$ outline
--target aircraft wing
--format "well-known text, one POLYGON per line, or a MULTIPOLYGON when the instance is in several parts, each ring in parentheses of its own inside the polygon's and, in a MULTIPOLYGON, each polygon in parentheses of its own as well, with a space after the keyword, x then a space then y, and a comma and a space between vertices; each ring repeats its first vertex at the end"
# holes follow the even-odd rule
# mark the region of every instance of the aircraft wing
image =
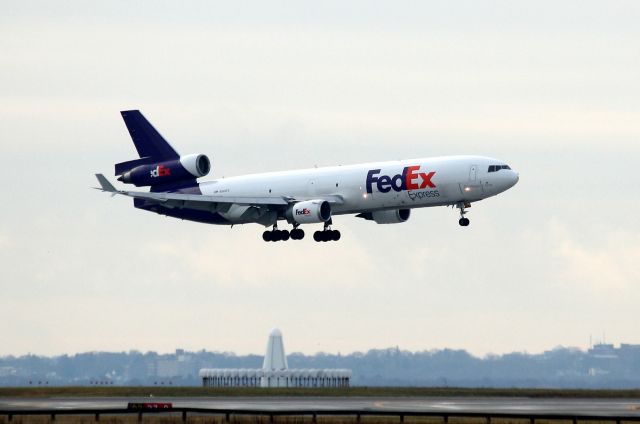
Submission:
MULTIPOLYGON (((221 204, 232 205, 230 204, 253 206, 286 206, 292 203, 304 200, 318 199, 318 197, 308 198, 297 198, 278 196, 267 197, 204 195, 177 193, 155 192, 145 192, 117 190, 107 179, 103 174, 96 174, 100 186, 99 190, 111 193, 112 196, 118 194, 130 197, 142 199, 160 204, 168 207, 191 208, 200 209, 206 205, 221 204)), ((343 204, 342 196, 320 196, 322 199, 335 204, 343 204)))
POLYGON ((179 206, 186 207, 185 203, 208 204, 219 203, 243 205, 285 206, 289 204, 289 201, 283 197, 266 197, 222 196, 202 195, 178 193, 152 192, 143 192, 118 190, 101 174, 95 174, 101 187, 99 189, 105 192, 109 192, 113 195, 118 194, 130 197, 144 199, 171 207, 179 206))

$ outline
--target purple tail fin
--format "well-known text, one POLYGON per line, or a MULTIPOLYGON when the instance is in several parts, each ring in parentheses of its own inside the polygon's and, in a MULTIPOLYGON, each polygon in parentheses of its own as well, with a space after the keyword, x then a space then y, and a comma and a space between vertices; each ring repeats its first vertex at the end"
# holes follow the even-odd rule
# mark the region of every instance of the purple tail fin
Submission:
POLYGON ((136 148, 139 154, 140 158, 150 157, 157 161, 161 161, 179 158, 179 155, 171 146, 149 122, 142 114, 139 110, 130 110, 128 111, 122 111, 121 114, 136 148))
POLYGON ((185 170, 180 164, 180 155, 162 136, 143 115, 139 110, 120 111, 122 116, 140 158, 115 164, 115 175, 124 175, 118 180, 128 182, 125 177, 131 172, 143 173, 149 166, 154 167, 158 164, 168 166, 175 166, 175 172, 184 171, 186 178, 172 178, 150 183, 134 183, 138 186, 151 186, 151 191, 172 191, 197 186, 196 178, 185 170))

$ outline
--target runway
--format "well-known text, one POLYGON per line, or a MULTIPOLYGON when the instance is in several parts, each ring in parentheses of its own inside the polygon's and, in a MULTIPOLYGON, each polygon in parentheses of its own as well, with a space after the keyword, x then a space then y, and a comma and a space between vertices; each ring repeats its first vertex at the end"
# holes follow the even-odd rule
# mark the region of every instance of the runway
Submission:
POLYGON ((607 415, 640 416, 640 399, 559 399, 488 397, 481 398, 451 397, 270 397, 136 397, 79 398, 0 398, 0 410, 37 409, 81 409, 125 408, 128 402, 170 402, 176 407, 210 408, 254 410, 283 410, 290 411, 314 409, 333 410, 340 409, 370 411, 425 411, 458 412, 525 413, 544 414, 607 415))

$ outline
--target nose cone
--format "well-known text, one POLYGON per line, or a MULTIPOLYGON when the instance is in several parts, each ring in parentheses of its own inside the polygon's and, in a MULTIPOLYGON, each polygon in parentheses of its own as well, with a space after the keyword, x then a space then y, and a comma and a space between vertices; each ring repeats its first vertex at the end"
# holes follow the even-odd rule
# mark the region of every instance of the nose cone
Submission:
POLYGON ((513 171, 509 174, 511 174, 509 177, 509 181, 507 189, 512 187, 516 185, 519 180, 519 173, 514 171, 513 171))

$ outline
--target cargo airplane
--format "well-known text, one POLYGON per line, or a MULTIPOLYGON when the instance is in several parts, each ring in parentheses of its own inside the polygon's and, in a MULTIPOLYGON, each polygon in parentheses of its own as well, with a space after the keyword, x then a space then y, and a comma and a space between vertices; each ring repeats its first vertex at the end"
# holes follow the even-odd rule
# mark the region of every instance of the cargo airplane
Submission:
POLYGON ((404 223, 408 220, 413 209, 425 207, 448 206, 459 208, 459 225, 465 227, 471 222, 465 215, 471 204, 506 191, 518 182, 519 175, 502 161, 482 156, 451 156, 304 169, 300 170, 255 174, 198 182, 197 178, 207 176, 211 167, 209 158, 203 154, 179 155, 137 109, 121 113, 140 158, 116 164, 115 174, 120 182, 141 187, 150 187, 150 191, 117 190, 102 174, 96 174, 102 191, 132 197, 136 208, 172 217, 204 223, 224 225, 255 223, 271 229, 263 232, 263 241, 301 240, 305 237, 301 224, 323 224, 323 230, 314 232, 314 240, 320 242, 340 240, 340 231, 331 228, 334 216, 350 214, 380 224, 404 223), (285 221, 292 226, 292 230, 278 229, 278 221, 285 221))

